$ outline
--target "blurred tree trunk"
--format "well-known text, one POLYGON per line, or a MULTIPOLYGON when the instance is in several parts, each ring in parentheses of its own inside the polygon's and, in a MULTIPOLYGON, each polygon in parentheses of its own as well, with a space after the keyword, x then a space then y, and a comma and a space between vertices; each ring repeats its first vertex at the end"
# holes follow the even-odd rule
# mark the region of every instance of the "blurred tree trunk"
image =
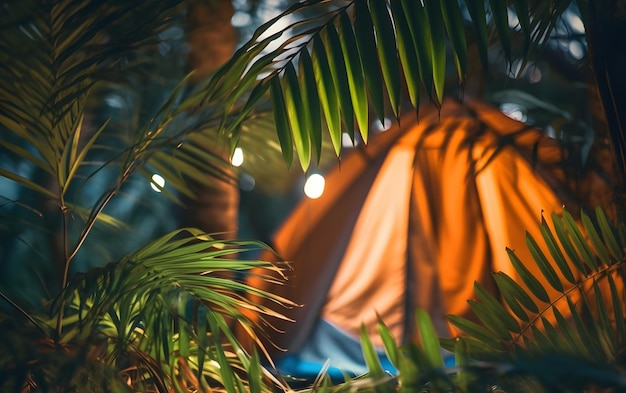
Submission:
MULTIPOLYGON (((231 24, 231 18, 234 12, 231 0, 191 0, 188 7, 187 22, 187 34, 190 50, 187 61, 188 71, 195 71, 191 81, 191 87, 215 71, 222 65, 229 60, 235 50, 237 43, 237 32, 231 24)), ((197 227, 211 233, 220 233, 219 237, 225 239, 234 239, 237 234, 239 198, 238 185, 234 171, 229 171, 226 176, 229 180, 215 178, 210 180, 213 186, 209 188, 199 185, 192 185, 195 189, 196 199, 188 201, 184 210, 182 219, 185 224, 197 227)), ((215 150, 214 153, 222 157, 229 166, 228 146, 205 147, 215 150)))

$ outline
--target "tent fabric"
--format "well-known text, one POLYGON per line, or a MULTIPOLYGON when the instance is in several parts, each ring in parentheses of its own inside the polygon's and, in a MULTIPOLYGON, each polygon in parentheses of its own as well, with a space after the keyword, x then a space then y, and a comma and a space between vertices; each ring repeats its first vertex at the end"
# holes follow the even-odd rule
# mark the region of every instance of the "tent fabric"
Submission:
MULTIPOLYGON (((491 272, 505 272, 521 283, 509 261, 505 248, 513 249, 522 261, 532 260, 525 243, 526 232, 536 238, 541 238, 538 226, 542 215, 561 211, 565 204, 571 211, 576 208, 567 194, 563 173, 558 167, 562 153, 557 143, 538 130, 509 118, 491 106, 478 101, 446 100, 440 109, 429 106, 420 108, 419 121, 415 114, 404 115, 391 129, 373 136, 366 147, 355 148, 342 156, 340 164, 326 175, 326 191, 320 198, 302 200, 275 234, 271 245, 281 260, 291 261, 292 270, 285 285, 264 284, 251 275, 249 283, 290 299, 303 306, 290 309, 275 308, 293 321, 271 320, 275 330, 269 329, 269 348, 281 349, 271 353, 273 359, 300 352, 321 318, 357 339, 363 323, 375 344, 381 345, 375 326, 379 315, 400 343, 414 338, 414 310, 419 307, 429 311, 441 336, 458 334, 445 321, 445 315, 452 314, 473 318, 467 300, 474 298, 474 283, 479 282, 497 296, 491 272)), ((527 268, 541 278, 537 266, 526 263, 527 268)), ((260 259, 277 260, 275 255, 268 253, 260 259)))

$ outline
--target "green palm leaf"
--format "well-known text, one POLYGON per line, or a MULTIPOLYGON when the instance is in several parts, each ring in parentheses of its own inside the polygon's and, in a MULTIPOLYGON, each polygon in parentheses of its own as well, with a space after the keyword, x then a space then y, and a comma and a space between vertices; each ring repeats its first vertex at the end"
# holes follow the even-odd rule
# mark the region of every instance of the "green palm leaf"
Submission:
POLYGON ((155 363, 171 364, 177 355, 187 359, 187 364, 196 365, 199 379, 206 373, 213 376, 229 391, 236 391, 239 383, 247 384, 247 380, 241 380, 234 370, 259 367, 247 358, 225 356, 231 349, 235 353, 242 350, 224 317, 246 326, 253 324, 242 311, 249 310, 263 314, 267 311, 235 294, 248 292, 285 305, 292 304, 287 300, 248 286, 232 278, 220 278, 220 274, 257 268, 275 270, 280 268, 269 263, 232 259, 237 253, 266 247, 258 242, 224 242, 215 240, 200 231, 189 229, 174 232, 152 242, 128 257, 100 269, 95 269, 72 280, 57 302, 57 307, 68 304, 62 327, 62 334, 68 343, 77 338, 77 329, 90 334, 101 332, 124 353, 131 346, 155 363))
MULTIPOLYGON (((478 301, 469 303, 482 324, 477 324, 458 317, 449 317, 449 321, 484 346, 480 349, 475 346, 467 346, 468 356, 476 358, 490 356, 486 348, 490 348, 491 353, 502 355, 501 348, 516 348, 514 356, 532 358, 549 354, 556 354, 594 361, 601 357, 606 364, 614 364, 617 353, 624 351, 625 313, 622 289, 624 263, 622 259, 612 264, 602 264, 588 261, 591 255, 590 244, 597 250, 604 248, 608 258, 609 242, 613 242, 614 254, 624 248, 612 234, 614 230, 607 221, 599 208, 595 218, 609 241, 605 242, 592 223, 592 218, 581 213, 582 230, 568 211, 552 216, 556 237, 543 219, 541 224, 542 236, 551 251, 552 259, 542 252, 540 244, 527 234, 527 243, 534 261, 539 266, 540 276, 534 278, 512 250, 508 250, 514 268, 526 286, 522 287, 507 275, 503 273, 493 274, 503 301, 510 309, 505 309, 498 300, 480 286, 476 287, 478 301), (570 271, 561 250, 566 250, 568 255, 588 254, 583 259, 588 270, 576 277, 570 271), (542 282, 561 292, 551 299, 542 282), (557 269, 565 275, 561 278, 557 273, 557 269), (533 312, 528 314, 524 309, 533 312)), ((448 349, 453 349, 453 342, 444 342, 448 349)))

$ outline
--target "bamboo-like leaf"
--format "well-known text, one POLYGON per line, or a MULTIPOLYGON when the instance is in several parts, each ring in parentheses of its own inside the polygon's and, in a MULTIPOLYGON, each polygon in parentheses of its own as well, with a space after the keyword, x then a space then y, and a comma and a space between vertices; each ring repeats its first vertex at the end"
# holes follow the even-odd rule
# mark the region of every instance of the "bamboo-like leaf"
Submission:
POLYGON ((411 0, 401 0, 402 7, 407 18, 407 22, 411 33, 413 43, 418 60, 419 72, 424 86, 428 95, 432 100, 433 74, 432 66, 433 62, 431 56, 433 52, 432 45, 432 38, 430 33, 430 29, 424 8, 419 2, 411 0))
POLYGON ((299 66, 299 80, 302 91, 303 105, 305 118, 305 122, 308 126, 310 138, 316 161, 319 165, 322 148, 322 131, 321 120, 320 101, 318 93, 312 61, 308 51, 305 47, 300 53, 299 66))
POLYGON ((293 143, 289 126, 289 120, 286 113, 284 97, 279 80, 276 78, 271 81, 271 92, 273 104, 274 119, 275 119, 277 133, 281 147, 283 157, 287 165, 291 165, 293 158, 293 143))
POLYGON ((444 367, 444 363, 440 348, 439 339, 432 321, 426 310, 420 308, 416 310, 416 321, 420 337, 421 345, 428 360, 431 367, 444 367))
MULTIPOLYGON (((239 140, 240 136, 238 133, 240 133, 244 120, 253 112, 254 106, 268 90, 272 84, 265 80, 257 84, 252 90, 245 104, 238 114, 226 127, 223 132, 226 135, 233 135, 233 139, 239 140)), ((238 143, 231 143, 231 154, 238 145, 238 143)))
POLYGON ((328 59, 321 40, 316 40, 313 42, 312 59, 319 96, 329 132, 336 155, 339 155, 341 148, 341 140, 342 136, 341 123, 338 98, 336 91, 333 87, 334 85, 328 59))
MULTIPOLYGON (((77 137, 72 144, 72 154, 70 155, 69 170, 62 188, 61 193, 63 195, 65 194, 79 167, 83 162, 86 156, 91 150, 95 143, 109 123, 109 118, 102 125, 95 133, 88 138, 79 154, 76 153, 77 145, 79 141, 77 137)), ((75 135, 80 135, 81 133, 77 131, 75 135)))
POLYGON ((203 379, 203 374, 205 359, 207 351, 208 343, 207 337, 208 331, 207 309, 202 305, 198 307, 197 314, 197 323, 196 327, 197 331, 198 357, 198 378, 199 380, 203 379))
POLYGON ((621 226, 617 228, 620 241, 621 244, 626 244, 626 226, 622 225, 621 226))
POLYGON ((553 341, 548 337, 548 335, 539 329, 535 325, 531 325, 531 330, 533 339, 538 345, 541 350, 547 352, 552 351, 556 351, 559 349, 555 345, 553 341))
POLYGON ((221 67, 212 77, 207 88, 207 100, 210 101, 221 99, 225 96, 235 87, 242 83, 241 78, 251 78, 255 79, 257 75, 249 73, 244 75, 250 61, 260 54, 271 43, 281 36, 283 32, 278 32, 271 35, 259 42, 255 42, 250 46, 242 46, 233 56, 230 61, 221 67))
POLYGON ((569 237, 566 232, 565 227, 564 221, 556 213, 552 213, 551 218, 558 238, 561 245, 570 259, 578 270, 578 272, 584 275, 586 274, 586 269, 579 255, 576 251, 569 237))
POLYGON ((592 298, 590 300, 588 295, 582 295, 578 305, 581 309, 580 315, 584 318, 585 324, 589 331, 589 334, 597 345, 601 357, 607 359, 612 359, 614 355, 614 347, 610 345, 606 336, 606 333, 602 327, 597 313, 597 306, 595 312, 589 303, 590 301, 599 300, 592 298))
POLYGON ((228 360, 226 357, 224 349, 222 345, 220 330, 216 319, 221 319, 222 317, 210 310, 207 310, 207 314, 209 325, 210 326, 218 362, 220 366, 220 373, 222 377, 222 383, 228 393, 236 393, 234 381, 236 378, 228 360))
POLYGON ((595 211, 596 215, 601 232, 602 236, 607 247, 612 256, 617 260, 621 260, 623 253, 623 248, 619 245, 617 240, 604 212, 600 206, 596 206, 595 211))
POLYGON ((453 315, 448 315, 447 318, 450 323, 472 337, 480 341, 484 344, 496 350, 504 350, 505 348, 502 342, 495 338, 491 332, 484 327, 461 317, 453 315))
POLYGON ((354 112, 350 96, 350 90, 348 84, 348 78, 345 64, 343 58, 339 36, 334 25, 330 24, 325 31, 327 32, 326 39, 326 54, 328 58, 334 86, 338 95, 343 121, 347 132, 351 133, 355 130, 354 121, 354 112))
POLYGON ((38 157, 34 155, 25 149, 17 145, 5 140, 0 139, 0 146, 13 153, 17 155, 27 162, 31 163, 48 173, 52 174, 52 171, 47 163, 43 161, 38 157))
POLYGON ((521 333, 521 329, 518 322, 507 311, 498 300, 481 285, 477 282, 475 282, 474 287, 476 295, 480 301, 484 303, 489 311, 498 319, 502 321, 507 330, 517 333, 521 333))
POLYGON ((465 368, 469 363, 468 349, 468 345, 464 337, 457 337, 454 349, 455 359, 455 365, 460 368, 456 376, 456 381, 461 392, 462 391, 469 391, 469 385, 471 377, 471 373, 466 371, 465 368))
POLYGON ((387 355, 390 361, 397 367, 400 363, 400 351, 393 335, 380 317, 378 317, 377 329, 381 338, 387 355))
POLYGON ((494 277, 496 281, 500 281, 504 284, 502 286, 498 286, 501 292, 505 292, 509 293, 527 309, 533 313, 538 313, 539 310, 536 304, 523 288, 515 281, 510 277, 504 273, 500 272, 498 273, 494 273, 494 277))
POLYGON ((509 285, 508 281, 503 279, 503 273, 494 273, 493 276, 496 283, 505 302, 517 317, 522 320, 526 322, 531 321, 528 315, 520 305, 520 303, 513 294, 510 288, 507 288, 507 285, 509 285))
POLYGON ((290 126, 292 133, 293 139, 302 169, 306 171, 310 162, 311 158, 310 138, 306 130, 307 125, 305 121, 303 101, 299 86, 298 79, 293 63, 289 62, 285 68, 285 72, 284 79, 286 83, 283 90, 285 103, 290 126))
POLYGON ((540 228, 541 233, 543 238, 554 261, 565 278, 572 284, 576 284, 576 279, 573 274, 558 245, 545 219, 542 214, 542 220, 540 228))
POLYGON ((359 52, 365 79, 374 110, 381 121, 385 116, 385 107, 383 97, 383 82, 379 62, 373 59, 377 59, 376 44, 376 39, 374 33, 374 25, 366 1, 357 1, 354 3, 355 11, 355 16, 354 29, 356 41, 359 52))
POLYGON ((253 347, 252 357, 251 357, 249 366, 247 370, 248 384, 250 393, 262 393, 261 379, 262 381, 262 372, 260 362, 260 360, 257 349, 253 347))
POLYGON ((394 34, 393 24, 388 12, 386 1, 368 0, 368 4, 371 11, 372 19, 377 39, 376 46, 385 84, 393 113, 397 117, 399 113, 400 93, 400 86, 399 67, 396 43, 396 38, 394 34))
POLYGON ((612 306, 613 313, 616 326, 616 336, 619 342, 623 342, 626 338, 626 324, 624 320, 623 314, 623 310, 624 310, 621 296, 617 286, 610 271, 607 275, 607 281, 608 281, 611 294, 612 306))
POLYGON ((405 349, 405 353, 401 355, 399 360, 398 369, 400 377, 400 393, 412 393, 419 389, 420 381, 420 373, 417 365, 415 361, 413 361, 405 349))
POLYGON ((550 285, 559 292, 563 292, 564 290, 563 286, 556 272, 549 262, 541 249, 532 236, 526 231, 526 244, 535 262, 539 268, 550 285))
POLYGON ((497 338, 506 342, 511 339, 511 334, 503 322, 492 313, 490 309, 484 302, 471 300, 467 302, 474 313, 485 327, 494 334, 497 338))
POLYGON ((384 371, 381 364, 377 353, 371 341, 368 336, 367 331, 364 325, 361 325, 361 329, 360 338, 364 359, 369 371, 369 375, 374 378, 379 378, 384 376, 384 371))
POLYGON ((4 169, 0 168, 0 176, 5 177, 25 187, 37 192, 50 199, 54 200, 58 198, 53 192, 41 186, 26 178, 4 169))
POLYGON ((353 107, 360 133, 366 144, 368 139, 369 123, 369 114, 367 94, 363 75, 363 71, 355 37, 351 25, 350 19, 346 12, 341 12, 339 17, 340 41, 348 78, 348 84, 353 107))
MULTIPOLYGON (((606 337, 610 342, 610 348, 617 348, 617 344, 611 323, 611 320, 609 316, 609 311, 607 308, 607 304, 609 304, 609 300, 605 298, 604 292, 598 284, 597 280, 593 279, 593 298, 595 299, 597 316, 599 324, 598 324, 603 337, 606 337)), ((622 310, 613 310, 618 319, 622 310)))
POLYGON ((530 46, 531 37, 530 36, 531 25, 529 5, 527 0, 514 0, 513 4, 520 27, 524 37, 524 53, 526 54, 530 46))
POLYGON ((426 11, 427 24, 429 27, 431 40, 432 40, 430 48, 431 52, 431 65, 433 72, 433 81, 438 101, 441 104, 443 100, 446 75, 446 44, 444 27, 444 23, 442 19, 440 0, 424 0, 424 7, 426 11))
POLYGON ((489 4, 492 12, 492 19, 499 36, 501 44, 505 54, 507 61, 511 62, 511 43, 510 30, 508 16, 507 3, 497 0, 489 0, 489 4))
POLYGON ((464 23, 459 4, 457 0, 445 0, 440 1, 441 11, 448 36, 450 39, 457 67, 457 74, 460 80, 464 80, 467 70, 467 44, 464 29, 458 27, 464 26, 464 23))
POLYGON ((583 262, 588 266, 594 271, 597 271, 599 267, 592 252, 591 251, 584 236, 580 230, 577 224, 571 215, 568 211, 564 210, 563 213, 563 219, 568 232, 575 245, 582 256, 583 262))
POLYGON ((569 344, 569 347, 572 353, 576 355, 582 354, 588 358, 590 358, 591 355, 588 349, 584 345, 579 334, 572 328, 570 323, 560 312, 556 306, 552 306, 552 310, 555 316, 557 330, 561 333, 564 338, 564 342, 569 344))
POLYGON ((600 238, 600 236, 590 218, 584 211, 581 211, 581 220, 584 228, 595 250, 601 261, 602 261, 608 265, 610 264, 609 255, 605 245, 600 238))
POLYGON ((416 109, 419 108, 420 92, 419 66, 415 49, 411 36, 411 32, 400 1, 392 1, 391 8, 394 24, 399 55, 404 76, 406 81, 407 89, 411 103, 416 109))
POLYGON ((532 293, 535 296, 540 300, 548 304, 550 301, 549 297, 546 291, 541 284, 528 270, 511 249, 507 248, 506 250, 509 257, 515 269, 521 278, 524 283, 532 293))
POLYGON ((598 343, 597 336, 591 333, 587 327, 581 316, 579 311, 576 306, 568 296, 567 301, 569 310, 576 329, 576 333, 582 342, 584 346, 591 354, 591 358, 597 358, 602 356, 602 350, 598 343))

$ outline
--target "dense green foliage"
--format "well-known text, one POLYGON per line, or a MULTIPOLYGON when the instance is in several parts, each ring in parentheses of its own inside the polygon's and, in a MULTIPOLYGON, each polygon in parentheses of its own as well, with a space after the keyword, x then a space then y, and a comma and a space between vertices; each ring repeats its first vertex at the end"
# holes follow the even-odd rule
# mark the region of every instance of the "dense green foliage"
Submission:
MULTIPOLYGON (((440 103, 446 93, 449 63, 457 80, 463 83, 469 71, 468 45, 472 41, 484 68, 494 40, 507 59, 523 58, 543 45, 563 12, 573 5, 571 1, 512 2, 484 1, 338 0, 300 2, 259 28, 224 67, 189 91, 184 78, 129 129, 93 115, 100 93, 125 70, 137 68, 143 50, 158 44, 158 36, 180 16, 182 0, 132 2, 61 0, 4 2, 0 5, 0 178, 2 186, 0 211, 1 249, 0 313, 1 337, 0 390, 21 392, 226 390, 252 392, 289 389, 284 382, 261 366, 256 353, 247 353, 232 332, 239 325, 255 340, 262 327, 247 316, 250 311, 261 315, 275 313, 248 300, 248 293, 269 298, 280 305, 292 306, 290 301, 245 285, 240 278, 254 268, 266 269, 268 281, 282 266, 237 257, 239 253, 265 248, 260 242, 221 241, 195 228, 176 229, 172 222, 141 232, 130 217, 135 208, 163 208, 149 204, 133 184, 149 187, 152 174, 158 171, 168 179, 168 187, 154 186, 173 200, 194 196, 187 181, 210 182, 210 177, 225 177, 225 161, 201 146, 225 144, 229 152, 259 129, 274 128, 286 164, 296 156, 304 170, 320 158, 326 137, 340 156, 342 131, 359 129, 360 138, 367 140, 372 107, 377 118, 394 115, 425 100, 440 103)), ((580 227, 568 213, 541 224, 544 239, 527 239, 535 261, 520 261, 509 251, 512 263, 523 279, 526 290, 501 273, 493 274, 503 299, 502 304, 478 286, 472 305, 480 324, 451 316, 450 321, 468 334, 464 339, 438 341, 427 315, 417 310, 417 319, 422 341, 398 347, 382 324, 381 331, 389 357, 399 370, 398 377, 383 374, 366 336, 362 337, 370 373, 335 387, 322 375, 312 390, 415 391, 589 391, 603 387, 624 390, 624 252, 626 237, 622 224, 612 226, 599 208, 594 215, 581 214, 580 227), (524 269, 524 263, 537 263, 551 287, 561 295, 553 299, 524 269), (439 345, 457 353, 457 368, 444 369, 439 345), (542 254, 536 241, 546 242, 550 255, 542 254)), ((603 20, 613 3, 577 1, 584 22, 603 20)), ((618 152, 620 128, 613 141, 618 152)))

